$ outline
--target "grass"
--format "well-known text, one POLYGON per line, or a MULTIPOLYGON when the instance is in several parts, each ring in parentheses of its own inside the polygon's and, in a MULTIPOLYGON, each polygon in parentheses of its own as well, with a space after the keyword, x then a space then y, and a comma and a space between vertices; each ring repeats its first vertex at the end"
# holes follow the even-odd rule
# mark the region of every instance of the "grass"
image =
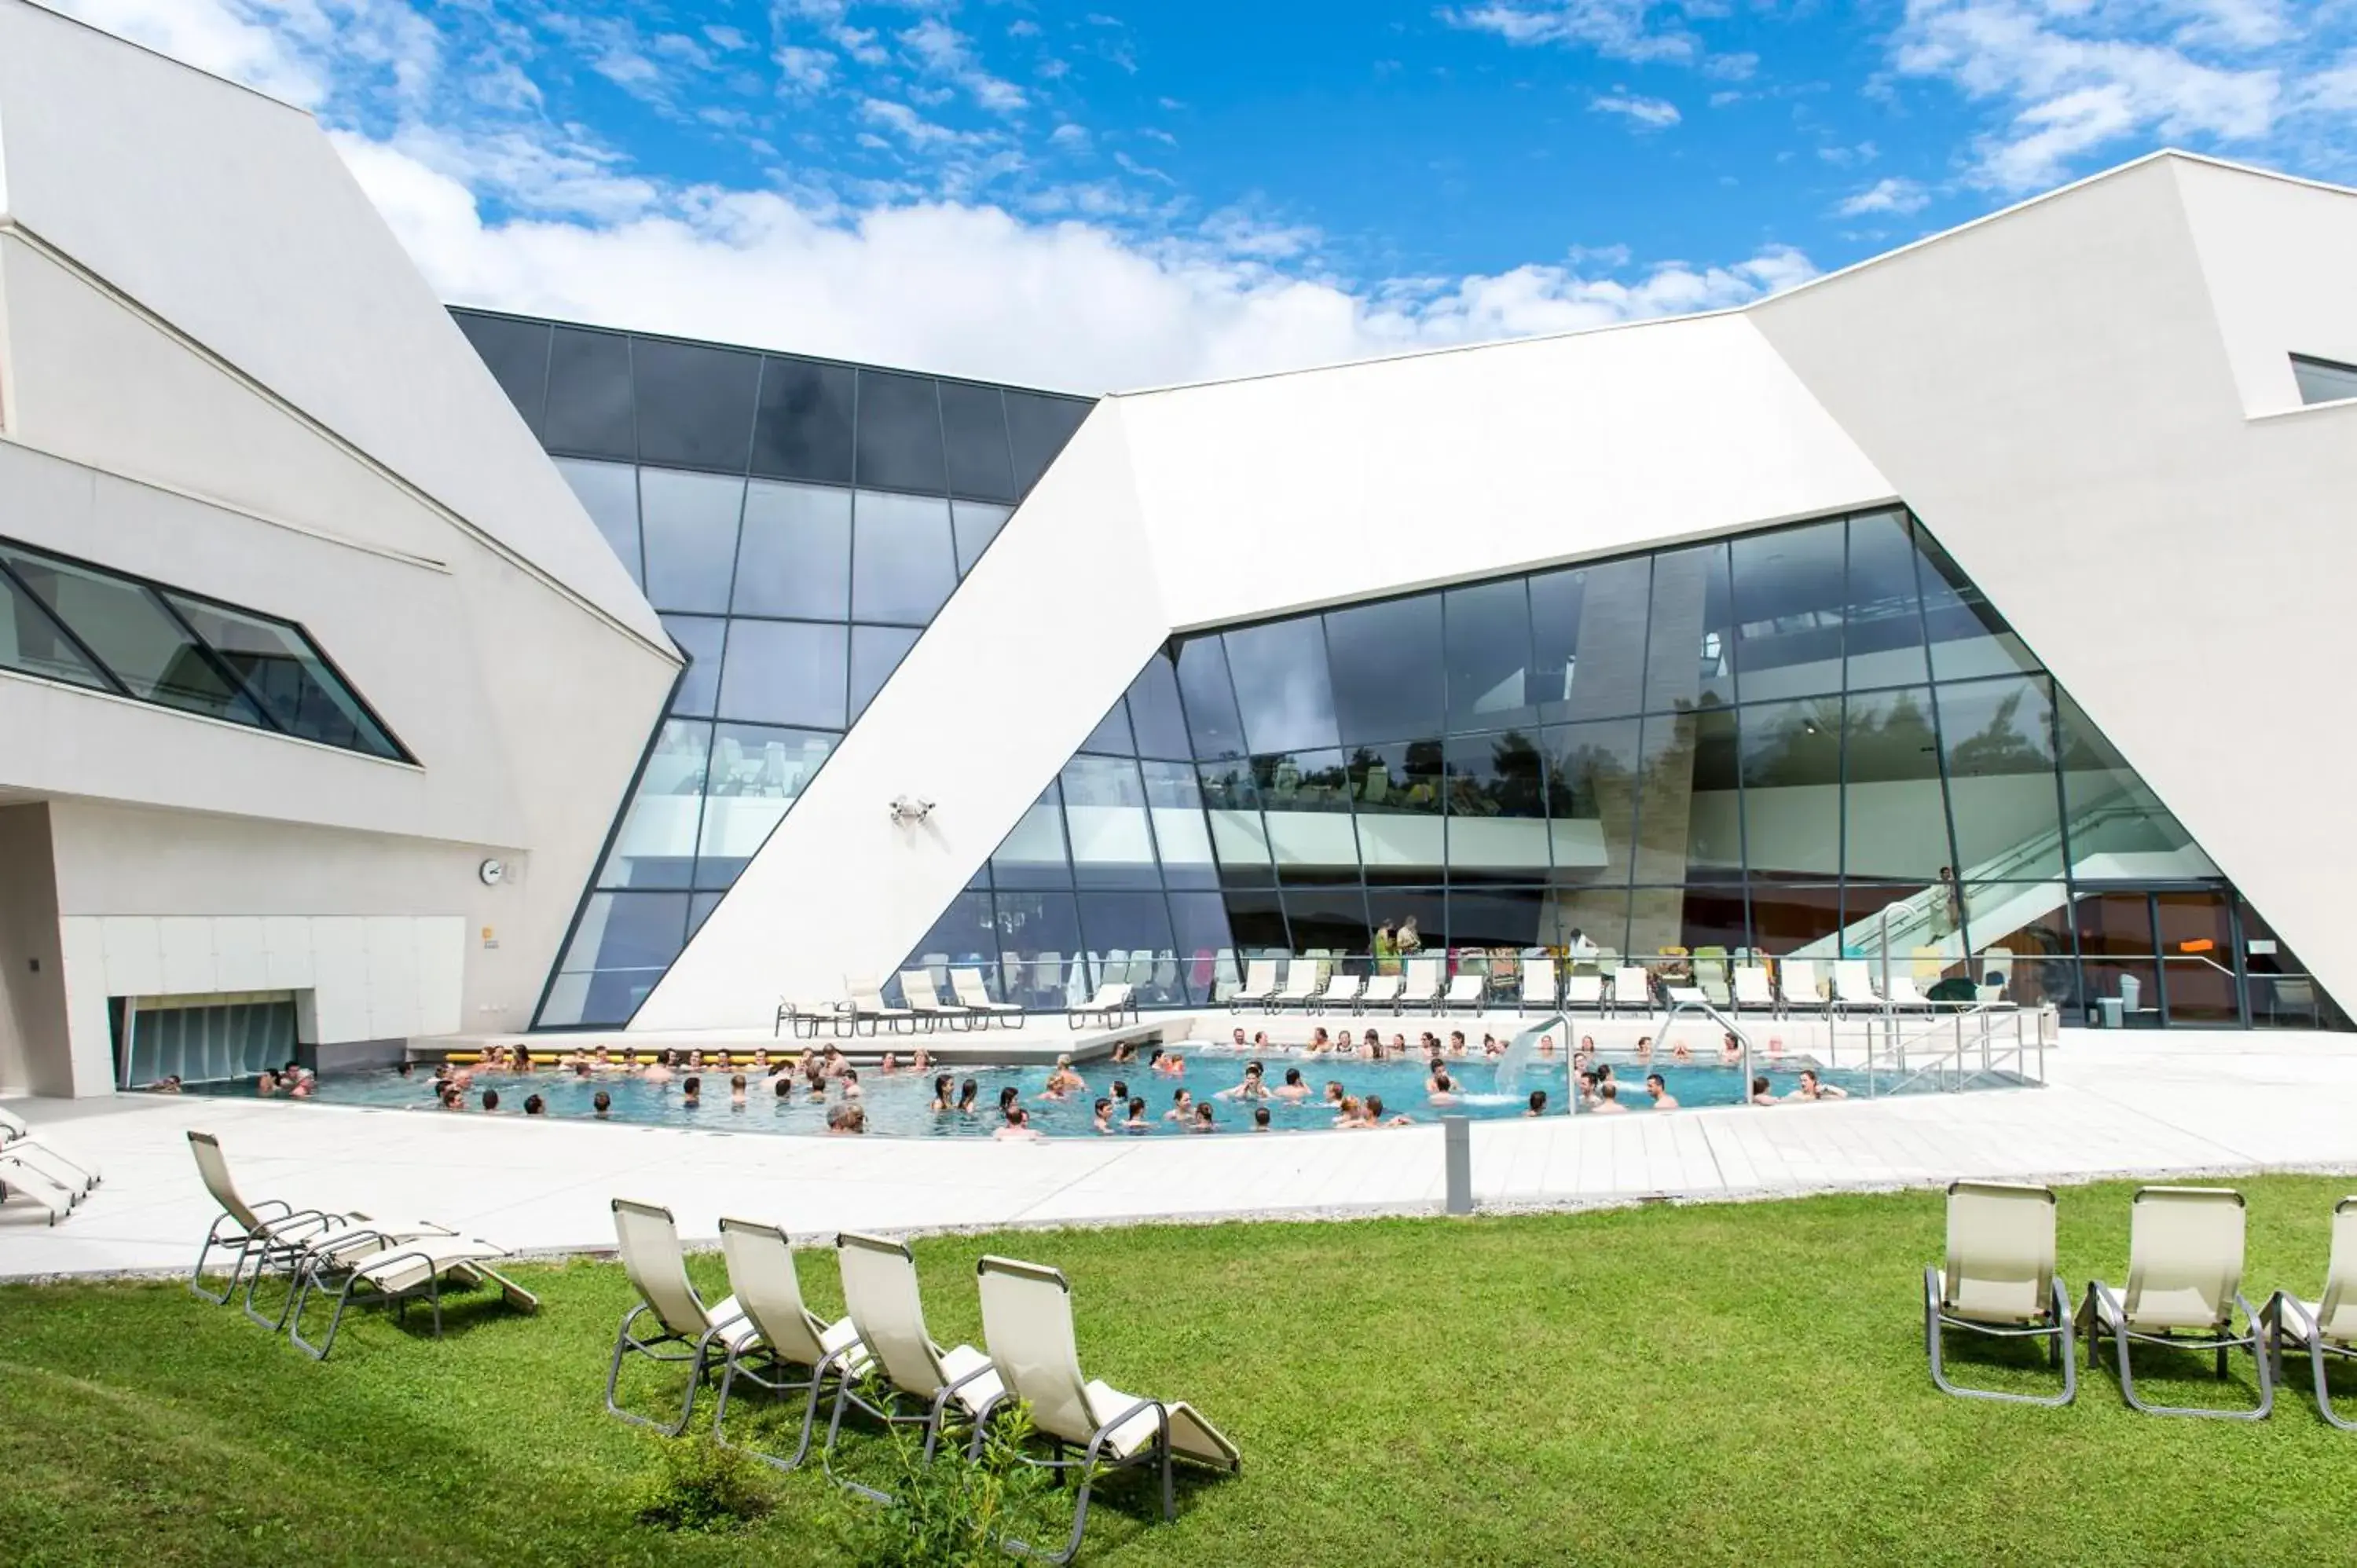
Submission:
MULTIPOLYGON (((2079 1403, 2055 1412, 1943 1398, 1928 1383, 1920 1337, 1921 1271, 1942 1245, 1941 1197, 1911 1194, 1494 1219, 1158 1228, 929 1240, 917 1247, 933 1331, 946 1343, 980 1342, 973 1263, 991 1250, 1057 1263, 1072 1280, 1086 1366, 1118 1387, 1191 1400, 1242 1444, 1242 1476, 1182 1483, 1176 1524, 1124 1486, 1092 1517, 1083 1562, 1156 1563, 2066 1562, 2079 1563, 2343 1561, 2357 1532, 2356 1440, 2317 1419, 2299 1362, 2266 1423, 2153 1419, 2126 1410, 2108 1377, 2083 1375, 2079 1403)), ((612 1329, 632 1297, 618 1268, 579 1263, 521 1272, 546 1304, 536 1319, 462 1308, 441 1344, 374 1314, 355 1322, 324 1365, 174 1284, 97 1284, 0 1289, 0 1534, 15 1564, 245 1563, 296 1553, 310 1563, 828 1563, 841 1560, 841 1498, 814 1467, 776 1481, 770 1517, 727 1536, 671 1535, 632 1517, 662 1442, 603 1414, 598 1396, 612 1329)), ((2320 1286, 2331 1207, 2347 1177, 2249 1180, 2251 1289, 2320 1286)), ((2123 1280, 2130 1187, 2072 1188, 2060 1205, 2064 1274, 2123 1280)), ((2192 1356, 2154 1361, 2153 1396, 2228 1402, 2251 1388, 2247 1357, 2222 1387, 2192 1356)), ((2043 1375, 2031 1358, 1956 1355, 1956 1372, 2028 1389, 2043 1375)), ((805 1255, 804 1287, 822 1313, 840 1305, 831 1260, 805 1255)), ((726 1293, 716 1256, 693 1262, 708 1300, 726 1293)), ((648 1410, 666 1392, 651 1373, 625 1387, 648 1410)))

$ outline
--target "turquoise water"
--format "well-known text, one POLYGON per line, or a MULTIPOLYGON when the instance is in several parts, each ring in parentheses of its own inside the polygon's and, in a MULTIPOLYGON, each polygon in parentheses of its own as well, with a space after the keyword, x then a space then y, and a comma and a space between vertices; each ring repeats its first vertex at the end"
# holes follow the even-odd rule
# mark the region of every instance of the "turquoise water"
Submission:
MULTIPOLYGON (((1448 1063, 1461 1095, 1453 1104, 1432 1103, 1422 1061, 1340 1059, 1274 1051, 1262 1055, 1270 1086, 1281 1086, 1287 1068, 1298 1069, 1310 1094, 1308 1101, 1217 1099, 1243 1078, 1246 1054, 1222 1047, 1172 1053, 1187 1069, 1179 1077, 1154 1072, 1142 1064, 1081 1063, 1087 1091, 1061 1101, 1044 1100, 1045 1067, 958 1069, 952 1077, 959 1087, 971 1077, 977 1088, 975 1114, 934 1113, 930 1079, 861 1069, 862 1100, 870 1133, 918 1137, 985 1137, 1003 1123, 996 1110, 1002 1089, 1013 1086, 1037 1130, 1050 1135, 1095 1135, 1092 1103, 1119 1079, 1146 1101, 1145 1126, 1111 1135, 1177 1135, 1181 1128, 1166 1116, 1179 1088, 1212 1104, 1217 1134, 1249 1133, 1258 1107, 1269 1109, 1271 1132, 1331 1129, 1336 1112, 1322 1101, 1326 1082, 1338 1080, 1349 1096, 1382 1098, 1386 1120, 1404 1113, 1423 1123, 1449 1113, 1485 1120, 1523 1116, 1531 1089, 1547 1092, 1547 1115, 1566 1114, 1567 1068, 1562 1059, 1540 1059, 1523 1068, 1517 1093, 1499 1093, 1496 1063, 1478 1058, 1448 1063)), ((550 1068, 523 1073, 477 1071, 464 1112, 442 1112, 436 1103, 430 1068, 404 1076, 392 1069, 322 1077, 314 1098, 320 1102, 414 1111, 423 1115, 481 1115, 480 1095, 487 1088, 500 1094, 499 1116, 521 1116, 527 1096, 540 1095, 551 1118, 597 1119, 591 1099, 601 1089, 611 1097, 611 1122, 736 1132, 823 1134, 828 1111, 842 1101, 838 1088, 814 1102, 798 1083, 782 1098, 770 1080, 749 1077, 744 1104, 732 1104, 727 1074, 704 1074, 700 1105, 686 1100, 683 1075, 663 1085, 613 1072, 583 1078, 550 1068)), ((1636 1115, 1674 1114, 1652 1109, 1642 1089, 1646 1071, 1661 1071, 1670 1094, 1686 1108, 1738 1103, 1743 1097, 1740 1069, 1708 1064, 1643 1064, 1608 1056, 1623 1103, 1636 1115)), ((1805 1059, 1764 1069, 1777 1095, 1791 1093, 1805 1059)), ((1824 1081, 1863 1094, 1862 1075, 1826 1069, 1824 1081)), ((250 1082, 189 1090, 252 1096, 250 1082)))

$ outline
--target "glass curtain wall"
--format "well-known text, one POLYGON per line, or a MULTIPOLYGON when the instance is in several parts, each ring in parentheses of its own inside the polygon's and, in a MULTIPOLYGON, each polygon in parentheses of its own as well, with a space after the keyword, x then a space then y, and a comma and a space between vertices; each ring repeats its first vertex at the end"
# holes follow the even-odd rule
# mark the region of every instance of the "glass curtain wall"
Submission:
POLYGON ((1252 954, 1321 955, 1366 972, 1406 948, 1502 976, 1526 953, 1682 967, 1723 1000, 1738 958, 1860 959, 1947 1001, 1998 994, 2093 1023, 2318 1025, 2341 1015, 1917 520, 1895 507, 1679 548, 1184 637, 1156 658, 909 962, 986 968, 1005 994, 1052 1005, 1108 979, 1130 979, 1148 1004, 1202 1003, 1252 954))
POLYGON ((453 313, 689 660, 627 800, 537 1015, 541 1027, 624 1024, 911 648, 1092 405, 1085 400, 743 349, 463 311, 453 313))

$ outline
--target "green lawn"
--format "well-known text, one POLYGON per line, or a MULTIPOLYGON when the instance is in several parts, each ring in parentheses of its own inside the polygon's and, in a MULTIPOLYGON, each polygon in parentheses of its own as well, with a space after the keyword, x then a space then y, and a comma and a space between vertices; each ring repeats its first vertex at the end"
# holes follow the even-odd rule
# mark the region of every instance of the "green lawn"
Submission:
MULTIPOLYGON (((946 1343, 979 1339, 973 1262, 992 1250, 1060 1265, 1073 1283, 1085 1366, 1117 1387, 1194 1402, 1243 1446, 1242 1476, 1183 1483, 1173 1525, 1122 1489, 1093 1517, 1082 1561, 1127 1563, 2346 1563, 2357 1536, 2357 1439, 2318 1420, 2299 1362, 2271 1421, 2257 1425, 2137 1416, 2098 1373, 2070 1409, 2040 1410, 1943 1398, 1926 1378, 1920 1333, 1921 1270, 1942 1245, 1941 1197, 1913 1194, 1517 1219, 1162 1228, 934 1240, 918 1245, 933 1330, 946 1343)), ((520 1272, 546 1302, 536 1319, 471 1308, 440 1344, 374 1315, 358 1319, 324 1365, 173 1283, 0 1290, 0 1547, 13 1563, 826 1563, 842 1554, 821 1514, 845 1507, 815 1466, 778 1482, 773 1517, 729 1537, 675 1536, 633 1521, 634 1496, 662 1441, 604 1415, 598 1400, 607 1347, 630 1294, 618 1268, 583 1264, 520 1272)), ((2320 1286, 2330 1209, 2351 1177, 2250 1180, 2250 1289, 2320 1286)), ((2066 1190, 2060 1209, 2064 1274, 2123 1280, 2130 1187, 2066 1190)), ((2252 1379, 2246 1358, 2222 1390, 2189 1356, 2153 1390, 2177 1400, 2239 1396, 2252 1379)), ((805 1253, 804 1287, 822 1312, 840 1304, 830 1257, 805 1253)), ((1982 1373, 2028 1388, 2037 1376, 2021 1358, 1982 1373)), ((726 1293, 716 1256, 694 1261, 708 1299, 726 1293)))

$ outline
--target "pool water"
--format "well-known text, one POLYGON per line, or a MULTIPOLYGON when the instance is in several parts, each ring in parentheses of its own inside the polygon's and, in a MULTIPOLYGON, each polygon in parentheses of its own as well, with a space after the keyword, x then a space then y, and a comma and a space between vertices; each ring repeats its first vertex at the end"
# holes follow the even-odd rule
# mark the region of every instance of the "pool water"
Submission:
MULTIPOLYGON (((1002 1089, 1014 1087, 1038 1131, 1049 1135, 1094 1135, 1092 1102, 1120 1079, 1146 1103, 1143 1125, 1117 1135, 1178 1135, 1183 1129, 1167 1117, 1178 1089, 1211 1104, 1218 1134, 1251 1133, 1258 1107, 1269 1109, 1271 1132, 1331 1129, 1337 1113, 1322 1101, 1326 1083, 1338 1080, 1351 1097, 1380 1096, 1386 1122, 1401 1113, 1426 1123, 1449 1113, 1481 1120, 1521 1117, 1532 1089, 1545 1090, 1548 1115, 1565 1114, 1568 1102, 1566 1061, 1543 1058, 1523 1065, 1513 1094, 1501 1093, 1496 1061, 1481 1058, 1451 1059, 1447 1067, 1460 1094, 1454 1104, 1433 1104, 1422 1060, 1365 1060, 1269 1050, 1261 1056, 1271 1088, 1282 1085, 1287 1068, 1298 1069, 1310 1095, 1303 1101, 1217 1098, 1242 1079, 1247 1054, 1224 1047, 1170 1053, 1187 1068, 1183 1075, 1158 1074, 1140 1063, 1084 1062, 1077 1068, 1088 1089, 1065 1100, 1044 1099, 1046 1067, 960 1068, 952 1075, 960 1088, 970 1078, 977 1086, 975 1114, 934 1113, 930 1078, 860 1070, 868 1133, 911 1137, 987 1137, 1002 1122, 996 1110, 1002 1089)), ((593 1095, 601 1089, 610 1095, 610 1122, 721 1131, 823 1134, 828 1112, 842 1101, 838 1085, 816 1101, 796 1082, 780 1097, 772 1081, 748 1076, 746 1103, 731 1104, 727 1073, 704 1073, 700 1105, 686 1101, 682 1076, 659 1085, 617 1072, 582 1078, 550 1068, 523 1074, 477 1069, 464 1113, 440 1111, 429 1069, 421 1066, 407 1077, 393 1069, 323 1076, 313 1097, 320 1102, 416 1111, 421 1113, 479 1115, 482 1090, 498 1090, 500 1115, 521 1116, 526 1097, 538 1093, 552 1118, 594 1120, 593 1095)), ((1642 1085, 1647 1071, 1662 1073, 1669 1094, 1686 1108, 1740 1103, 1744 1097, 1741 1070, 1708 1063, 1643 1063, 1608 1055, 1622 1103, 1635 1115, 1674 1113, 1652 1110, 1642 1085)), ((1787 1058, 1761 1069, 1778 1095, 1791 1094, 1807 1058, 1787 1058)), ((1827 1069, 1824 1082, 1863 1093, 1862 1075, 1827 1069)), ((242 1081, 188 1091, 252 1096, 253 1085, 242 1081)))

